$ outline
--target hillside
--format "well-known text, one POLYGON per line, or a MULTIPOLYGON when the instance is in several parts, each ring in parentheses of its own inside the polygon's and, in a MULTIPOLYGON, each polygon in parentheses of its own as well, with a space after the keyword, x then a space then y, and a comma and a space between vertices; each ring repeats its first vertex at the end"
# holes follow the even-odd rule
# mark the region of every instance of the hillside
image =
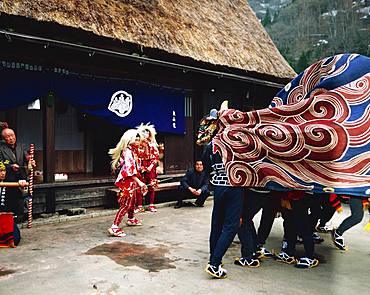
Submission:
POLYGON ((249 3, 282 54, 296 71, 300 72, 315 61, 324 57, 339 53, 348 52, 358 53, 369 56, 370 52, 370 1, 366 0, 351 1, 345 0, 250 0, 249 3))

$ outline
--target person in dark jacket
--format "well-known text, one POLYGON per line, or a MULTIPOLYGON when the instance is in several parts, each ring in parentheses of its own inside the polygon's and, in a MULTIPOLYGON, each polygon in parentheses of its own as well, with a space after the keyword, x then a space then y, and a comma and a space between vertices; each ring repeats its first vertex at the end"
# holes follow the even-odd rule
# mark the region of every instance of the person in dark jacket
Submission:
POLYGON ((24 146, 17 143, 15 132, 11 128, 6 128, 1 131, 1 136, 4 141, 0 146, 0 151, 2 160, 7 162, 6 166, 7 176, 8 181, 17 181, 21 179, 27 179, 27 175, 28 157, 27 151, 24 146))
POLYGON ((183 206, 183 199, 196 198, 195 202, 190 204, 199 207, 203 207, 204 203, 210 194, 209 189, 209 176, 205 172, 203 167, 203 163, 200 159, 195 162, 194 168, 189 169, 186 174, 181 180, 180 185, 180 190, 182 190, 186 193, 179 194, 179 198, 175 207, 175 209, 179 208, 183 206))

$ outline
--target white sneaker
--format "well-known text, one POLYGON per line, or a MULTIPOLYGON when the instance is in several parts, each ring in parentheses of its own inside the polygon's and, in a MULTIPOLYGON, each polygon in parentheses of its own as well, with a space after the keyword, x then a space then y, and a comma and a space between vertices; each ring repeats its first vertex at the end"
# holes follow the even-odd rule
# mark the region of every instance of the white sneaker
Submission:
POLYGON ((127 225, 130 226, 141 226, 142 224, 141 220, 135 219, 137 218, 132 218, 134 219, 128 219, 126 222, 127 225))

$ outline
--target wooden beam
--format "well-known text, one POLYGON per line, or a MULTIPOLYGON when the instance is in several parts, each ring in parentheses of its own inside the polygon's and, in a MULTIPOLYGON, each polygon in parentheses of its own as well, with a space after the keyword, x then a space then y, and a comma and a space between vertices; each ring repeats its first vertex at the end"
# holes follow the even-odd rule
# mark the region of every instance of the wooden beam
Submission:
POLYGON ((202 94, 202 91, 198 88, 197 90, 193 92, 192 101, 192 116, 194 129, 193 138, 193 143, 194 150, 193 148, 194 153, 193 158, 194 156, 194 162, 197 158, 201 158, 201 157, 203 153, 203 147, 199 146, 195 143, 196 141, 199 125, 201 118, 207 113, 204 113, 204 98, 202 94))
POLYGON ((43 170, 44 182, 51 183, 49 182, 54 182, 55 164, 55 132, 54 128, 55 124, 55 118, 54 116, 55 112, 54 95, 50 94, 44 98, 43 103, 43 170))

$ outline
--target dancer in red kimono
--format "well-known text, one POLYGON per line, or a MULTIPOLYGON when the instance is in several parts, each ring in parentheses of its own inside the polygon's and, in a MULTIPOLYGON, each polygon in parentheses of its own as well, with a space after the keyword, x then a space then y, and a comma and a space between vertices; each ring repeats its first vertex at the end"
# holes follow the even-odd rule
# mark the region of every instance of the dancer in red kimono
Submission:
MULTIPOLYGON (((155 138, 156 132, 154 125, 145 124, 147 125, 142 124, 138 127, 138 131, 143 139, 139 154, 141 165, 141 178, 148 187, 149 191, 149 206, 148 210, 151 212, 156 212, 157 210, 154 205, 155 193, 155 188, 157 184, 157 174, 156 170, 157 164, 159 160, 159 156, 158 145, 155 138)), ((143 198, 139 196, 137 201, 138 205, 137 212, 143 212, 144 210, 142 206, 143 198)))
POLYGON ((134 208, 137 190, 139 190, 145 195, 147 191, 146 185, 138 177, 137 156, 134 151, 138 146, 140 142, 140 136, 136 130, 130 129, 124 133, 116 147, 109 150, 109 154, 112 158, 111 168, 115 171, 119 171, 115 184, 120 190, 117 196, 120 207, 113 222, 112 226, 108 229, 108 233, 112 236, 119 237, 123 237, 127 235, 119 226, 125 214, 128 213, 128 219, 126 224, 130 226, 137 226, 142 225, 141 221, 134 217, 134 208))

